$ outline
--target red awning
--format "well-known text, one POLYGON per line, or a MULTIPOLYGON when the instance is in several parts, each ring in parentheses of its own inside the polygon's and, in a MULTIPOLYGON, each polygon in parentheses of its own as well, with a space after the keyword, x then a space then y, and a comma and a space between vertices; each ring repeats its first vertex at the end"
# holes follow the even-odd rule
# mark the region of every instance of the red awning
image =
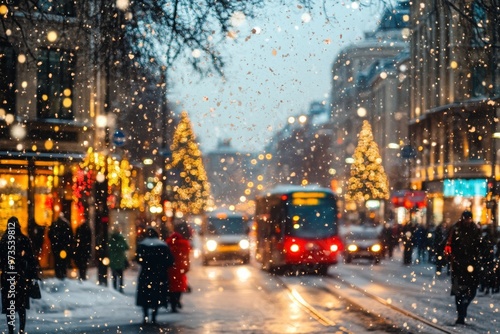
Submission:
POLYGON ((414 208, 418 208, 420 209, 426 207, 427 202, 426 193, 423 191, 399 190, 401 191, 396 191, 392 194, 391 198, 391 202, 394 207, 404 207, 408 209, 414 208))

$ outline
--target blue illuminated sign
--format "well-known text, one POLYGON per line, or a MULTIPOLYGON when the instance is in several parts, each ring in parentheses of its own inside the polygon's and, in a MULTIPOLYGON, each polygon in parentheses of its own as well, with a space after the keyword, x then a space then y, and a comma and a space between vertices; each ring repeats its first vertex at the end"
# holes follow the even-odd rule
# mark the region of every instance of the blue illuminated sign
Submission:
POLYGON ((449 197, 460 196, 467 197, 482 196, 486 196, 488 191, 487 188, 487 179, 445 179, 443 186, 443 192, 444 196, 449 197))

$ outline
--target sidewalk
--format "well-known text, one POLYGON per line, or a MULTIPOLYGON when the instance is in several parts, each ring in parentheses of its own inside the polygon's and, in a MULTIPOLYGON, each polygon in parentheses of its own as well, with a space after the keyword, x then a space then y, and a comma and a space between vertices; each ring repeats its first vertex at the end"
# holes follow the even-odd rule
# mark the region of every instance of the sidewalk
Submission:
POLYGON ((135 305, 136 281, 138 273, 136 268, 130 268, 125 271, 124 278, 125 287, 123 294, 113 289, 111 278, 108 282, 108 286, 97 285, 97 268, 90 268, 88 272, 89 279, 85 281, 73 278, 73 270, 68 270, 69 279, 59 280, 53 276, 53 271, 44 271, 41 283, 41 290, 42 298, 38 300, 31 300, 31 306, 27 313, 27 333, 51 333, 54 326, 67 331, 75 330, 83 324, 87 326, 103 326, 124 324, 133 322, 138 324, 141 320, 142 310, 135 305))

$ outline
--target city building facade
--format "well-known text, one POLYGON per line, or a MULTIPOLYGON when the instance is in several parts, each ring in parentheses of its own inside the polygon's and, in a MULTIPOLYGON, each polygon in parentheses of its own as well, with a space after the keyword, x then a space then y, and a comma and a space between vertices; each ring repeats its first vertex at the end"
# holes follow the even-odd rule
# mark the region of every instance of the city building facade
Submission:
POLYGON ((11 216, 18 217, 26 234, 34 228, 46 230, 61 212, 71 221, 79 224, 81 219, 71 214, 77 211, 73 185, 77 167, 94 143, 94 120, 97 116, 102 94, 98 89, 95 67, 89 56, 91 52, 90 33, 83 31, 73 24, 78 14, 71 2, 56 2, 42 1, 32 15, 26 15, 28 2, 19 2, 19 6, 2 4, 0 8, 4 17, 0 29, 2 40, 0 47, 0 72, 2 76, 0 87, 0 231, 5 231, 7 219, 11 216))
MULTIPOLYGON (((408 189, 409 177, 409 165, 401 151, 409 144, 408 134, 409 60, 409 39, 410 35, 409 24, 409 2, 403 1, 383 13, 380 24, 373 33, 366 33, 363 41, 348 46, 337 55, 332 67, 331 114, 331 124, 333 132, 332 149, 334 155, 331 166, 334 190, 340 195, 340 204, 345 212, 344 219, 350 221, 359 221, 359 213, 366 208, 359 208, 357 203, 347 203, 342 200, 347 187, 353 155, 363 120, 368 120, 371 124, 375 142, 379 148, 384 168, 388 175, 389 185, 396 197, 399 190, 408 189)), ((378 220, 391 218, 393 209, 397 209, 398 205, 394 208, 384 202, 378 220)))
MULTIPOLYGON (((99 44, 104 36, 102 28, 89 23, 95 9, 92 2, 56 1, 38 1, 35 7, 31 1, 0 3, 1 20, 0 33, 0 164, 0 235, 6 230, 7 219, 11 216, 18 216, 24 232, 34 238, 41 236, 40 263, 43 268, 52 266, 47 234, 51 224, 62 213, 70 223, 73 231, 85 220, 91 222, 96 245, 105 247, 109 222, 120 224, 125 234, 132 237, 130 224, 142 209, 139 188, 144 188, 142 157, 136 153, 145 151, 134 147, 129 140, 134 123, 129 116, 137 118, 138 110, 154 110, 153 120, 165 118, 156 116, 162 111, 158 102, 154 107, 142 105, 137 96, 145 91, 133 75, 122 74, 129 68, 114 60, 121 55, 109 45, 99 44)), ((145 143, 153 142, 155 154, 165 159, 159 149, 167 145, 156 140, 165 137, 154 133, 150 139, 144 138, 145 143)), ((166 126, 149 125, 158 132, 166 131, 166 126)), ((106 31, 106 38, 113 37, 116 32, 106 31)))
POLYGON ((476 220, 482 223, 497 222, 498 210, 495 187, 499 175, 497 135, 499 131, 497 119, 500 115, 499 98, 499 71, 498 60, 499 10, 493 6, 496 1, 458 1, 452 6, 444 2, 422 1, 411 5, 411 24, 412 28, 411 49, 411 68, 410 144, 415 155, 411 165, 411 188, 425 191, 429 199, 427 219, 436 224, 444 221, 455 222, 464 209, 471 209, 476 220))

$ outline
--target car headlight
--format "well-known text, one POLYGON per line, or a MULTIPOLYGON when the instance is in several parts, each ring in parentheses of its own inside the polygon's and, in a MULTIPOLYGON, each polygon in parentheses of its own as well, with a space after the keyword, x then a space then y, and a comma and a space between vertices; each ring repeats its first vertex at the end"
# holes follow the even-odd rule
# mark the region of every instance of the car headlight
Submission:
POLYGON ((239 246, 240 248, 245 250, 249 248, 249 241, 245 239, 244 239, 239 242, 239 246))
POLYGON ((208 251, 215 251, 217 248, 217 242, 214 240, 208 240, 206 243, 206 247, 208 251))
POLYGON ((379 252, 381 251, 381 247, 380 244, 375 244, 371 246, 372 253, 373 252, 379 252))
POLYGON ((351 244, 349 245, 348 245, 347 249, 349 250, 347 251, 353 252, 357 251, 358 247, 356 245, 352 244, 351 244))

